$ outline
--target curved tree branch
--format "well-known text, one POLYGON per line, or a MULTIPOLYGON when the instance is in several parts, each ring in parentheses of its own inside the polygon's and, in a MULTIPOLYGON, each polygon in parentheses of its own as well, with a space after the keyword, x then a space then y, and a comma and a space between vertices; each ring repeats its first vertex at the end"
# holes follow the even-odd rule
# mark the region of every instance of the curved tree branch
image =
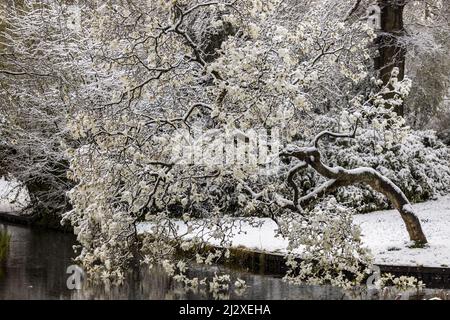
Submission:
MULTIPOLYGON (((309 194, 303 197, 298 199, 298 204, 303 206, 308 204, 315 199, 319 197, 332 192, 341 187, 362 184, 369 186, 375 190, 385 195, 392 204, 399 212, 406 226, 410 239, 415 242, 417 246, 422 246, 428 242, 423 232, 419 219, 415 214, 410 203, 404 193, 389 179, 372 168, 345 169, 341 167, 329 167, 321 161, 321 154, 317 147, 319 140, 325 136, 340 137, 354 137, 356 130, 356 126, 353 134, 338 134, 325 131, 317 135, 313 142, 314 147, 303 147, 291 148, 282 152, 280 157, 294 157, 312 167, 318 173, 322 176, 330 180, 309 194)), ((295 184, 290 183, 294 187, 294 198, 297 190, 295 184)), ((289 174, 288 181, 292 179, 292 174, 289 174)))
POLYGON ((352 133, 346 133, 344 134, 340 133, 336 133, 328 131, 323 131, 321 132, 314 138, 313 143, 314 147, 317 148, 318 148, 318 144, 321 139, 325 137, 344 138, 355 138, 357 129, 358 128, 359 120, 356 121, 358 122, 356 122, 352 133))

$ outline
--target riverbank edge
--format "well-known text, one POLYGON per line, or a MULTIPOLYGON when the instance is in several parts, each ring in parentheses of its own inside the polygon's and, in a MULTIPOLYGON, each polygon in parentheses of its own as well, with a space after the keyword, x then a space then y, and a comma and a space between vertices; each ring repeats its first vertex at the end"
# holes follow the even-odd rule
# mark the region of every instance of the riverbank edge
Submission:
POLYGON ((14 212, 0 212, 0 222, 8 223, 26 226, 31 227, 35 227, 48 229, 61 232, 68 233, 73 232, 72 227, 66 225, 64 226, 60 224, 60 219, 56 218, 52 219, 46 216, 38 215, 39 214, 24 215, 14 212))
MULTIPOLYGON (((230 255, 229 259, 218 262, 231 269, 257 274, 278 277, 285 276, 287 269, 284 255, 273 252, 268 252, 242 247, 229 247, 230 255)), ((423 282, 428 288, 445 289, 450 289, 450 268, 440 267, 408 266, 394 265, 379 265, 381 273, 390 273, 396 276, 412 276, 423 282)), ((70 232, 67 227, 61 226, 55 226, 55 223, 50 224, 40 221, 38 216, 23 216, 10 213, 0 212, 0 222, 10 223, 28 226, 29 227, 37 227, 46 228, 62 232, 70 232)), ((219 249, 211 245, 207 250, 219 249)))
MULTIPOLYGON (((233 247, 228 249, 230 250, 230 258, 221 264, 231 268, 258 274, 280 277, 285 275, 288 269, 285 263, 285 257, 281 254, 250 249, 243 247, 233 247)), ((450 289, 450 268, 440 267, 411 266, 393 265, 386 265, 376 264, 380 269, 381 273, 390 273, 397 277, 402 276, 412 276, 423 282, 428 288, 439 289, 450 289)))
MULTIPOLYGON (((217 264, 222 265, 232 270, 267 276, 278 277, 283 277, 288 270, 286 264, 285 256, 281 253, 264 251, 256 249, 252 249, 242 246, 237 246, 233 247, 228 247, 229 253, 229 258, 222 257, 215 261, 217 264)), ((406 266, 408 265, 390 265, 376 264, 380 269, 381 274, 389 273, 397 277, 403 276, 414 277, 423 282, 427 288, 434 289, 450 289, 450 268, 446 267, 406 266)), ((201 252, 204 253, 213 252, 217 250, 223 250, 224 248, 212 245, 203 245, 201 252)), ((178 247, 177 252, 177 256, 182 257, 194 253, 192 249, 185 251, 178 247)), ((301 258, 297 258, 299 263, 301 258)))

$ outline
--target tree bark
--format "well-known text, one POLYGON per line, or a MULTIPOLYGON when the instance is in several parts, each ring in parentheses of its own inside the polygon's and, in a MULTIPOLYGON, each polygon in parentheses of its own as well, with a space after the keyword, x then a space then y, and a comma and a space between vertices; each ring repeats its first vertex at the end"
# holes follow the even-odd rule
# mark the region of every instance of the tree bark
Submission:
MULTIPOLYGON (((403 13, 405 4, 405 0, 378 0, 378 4, 381 9, 381 31, 375 42, 378 49, 379 55, 375 58, 374 65, 375 69, 378 70, 380 78, 385 85, 389 83, 393 69, 397 67, 399 71, 398 80, 400 81, 404 79, 405 75, 405 68, 406 50, 405 46, 400 43, 399 38, 405 35, 405 32, 403 18, 403 13)), ((395 106, 394 110, 399 116, 404 116, 404 107, 403 104, 399 106, 395 106)), ((387 99, 392 98, 388 93, 387 99)))

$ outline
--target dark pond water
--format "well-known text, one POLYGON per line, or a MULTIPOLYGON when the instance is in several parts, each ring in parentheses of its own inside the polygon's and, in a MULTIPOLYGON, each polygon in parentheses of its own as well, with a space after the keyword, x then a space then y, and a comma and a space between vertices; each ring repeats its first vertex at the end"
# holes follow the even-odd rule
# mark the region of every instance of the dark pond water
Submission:
MULTIPOLYGON (((13 225, 0 224, 0 230, 6 230, 11 236, 10 251, 6 261, 0 264, 0 299, 174 299, 212 299, 216 298, 247 299, 364 299, 400 299, 419 299, 436 297, 445 298, 450 298, 449 291, 436 291, 428 290, 418 295, 416 292, 401 295, 397 292, 389 292, 381 294, 372 291, 370 295, 365 292, 345 292, 337 288, 329 287, 290 285, 275 277, 231 271, 232 276, 237 276, 245 280, 249 286, 243 293, 230 293, 218 297, 211 294, 208 290, 186 291, 183 287, 166 276, 164 272, 155 268, 150 271, 146 269, 131 273, 122 287, 109 287, 102 285, 92 285, 84 283, 83 288, 79 290, 68 290, 67 285, 67 268, 73 264, 72 260, 74 256, 72 245, 76 243, 73 235, 39 229, 35 229, 13 225)), ((218 268, 210 268, 196 271, 203 277, 212 275, 218 268)))

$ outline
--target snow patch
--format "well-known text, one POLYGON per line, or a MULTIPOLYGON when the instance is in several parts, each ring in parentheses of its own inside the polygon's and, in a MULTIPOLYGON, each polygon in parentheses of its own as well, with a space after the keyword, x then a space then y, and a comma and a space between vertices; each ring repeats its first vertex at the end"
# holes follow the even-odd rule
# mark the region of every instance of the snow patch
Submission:
POLYGON ((20 211, 25 208, 30 201, 30 198, 27 191, 22 187, 18 181, 13 181, 5 180, 4 177, 0 177, 0 212, 16 212, 20 211))
MULTIPOLYGON (((379 211, 366 214, 355 215, 354 222, 362 228, 362 240, 365 246, 371 249, 376 264, 387 265, 436 267, 450 267, 450 194, 437 200, 412 205, 412 208, 419 218, 429 243, 426 248, 411 248, 407 231, 403 221, 398 211, 394 210, 379 211)), ((241 222, 242 233, 234 235, 232 241, 232 247, 245 247, 249 249, 274 253, 281 253, 286 252, 288 241, 276 235, 277 225, 270 219, 258 219, 261 223, 260 227, 255 227, 246 222, 241 222)), ((151 225, 147 223, 139 224, 138 233, 150 232, 151 225)), ((180 235, 186 232, 187 228, 183 222, 178 222, 180 235)))
POLYGON ((424 232, 428 240, 429 244, 427 248, 410 248, 410 241, 404 223, 399 214, 396 210, 379 211, 363 215, 356 215, 354 219, 355 223, 361 226, 363 242, 370 248, 375 258, 376 263, 381 264, 415 266, 440 267, 450 267, 450 194, 437 200, 413 205, 406 209, 414 211, 420 220, 424 232))

